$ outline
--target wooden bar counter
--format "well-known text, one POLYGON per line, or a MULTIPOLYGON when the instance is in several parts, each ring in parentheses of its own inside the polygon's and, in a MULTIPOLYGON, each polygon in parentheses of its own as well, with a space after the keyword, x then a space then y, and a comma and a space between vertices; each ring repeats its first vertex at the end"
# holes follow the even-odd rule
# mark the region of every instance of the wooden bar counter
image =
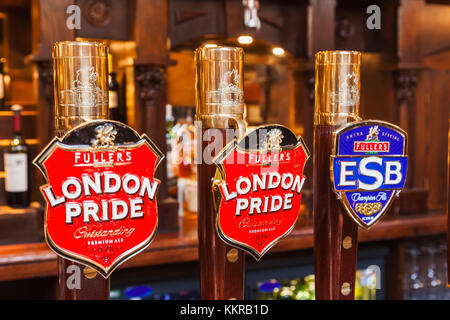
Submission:
MULTIPOLYGON (((18 280, 35 278, 56 276, 57 271, 56 264, 56 255, 49 249, 45 243, 26 243, 0 246, 0 281, 18 280)), ((198 257, 196 230, 196 222, 192 220, 185 224, 185 229, 177 233, 158 233, 149 248, 123 264, 120 269, 196 261, 198 257)), ((392 240, 411 237, 444 234, 446 230, 446 216, 443 212, 437 211, 406 217, 391 219, 387 217, 369 231, 360 230, 359 242, 370 242, 392 240)), ((294 229, 290 235, 273 248, 270 252, 290 252, 294 256, 298 250, 309 249, 313 248, 313 227, 311 222, 304 226, 300 226, 294 229)))

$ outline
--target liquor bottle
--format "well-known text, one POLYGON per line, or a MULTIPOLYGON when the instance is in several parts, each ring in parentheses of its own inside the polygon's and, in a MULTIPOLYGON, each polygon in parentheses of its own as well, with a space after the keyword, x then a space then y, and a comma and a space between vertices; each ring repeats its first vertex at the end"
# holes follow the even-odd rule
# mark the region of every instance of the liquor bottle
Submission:
POLYGON ((109 89, 108 93, 109 103, 109 119, 123 122, 123 118, 121 113, 120 102, 119 96, 120 86, 117 80, 117 74, 113 71, 112 62, 112 57, 110 54, 108 57, 108 68, 109 72, 108 81, 109 89))
POLYGON ((14 135, 7 148, 4 153, 5 177, 5 187, 7 204, 12 207, 19 208, 28 207, 30 200, 30 193, 28 181, 28 148, 22 133, 21 116, 22 106, 18 105, 13 105, 11 108, 14 113, 14 135))
POLYGON ((151 296, 153 291, 152 287, 145 285, 139 285, 135 286, 129 287, 125 289, 125 297, 130 300, 149 300, 153 298, 151 296))
POLYGON ((171 104, 167 104, 166 107, 166 116, 165 114, 166 122, 166 138, 168 142, 171 138, 173 138, 174 133, 173 130, 175 122, 175 120, 173 114, 173 109, 171 104))
POLYGON ((185 112, 185 117, 179 120, 176 126, 174 126, 174 140, 176 141, 174 149, 174 159, 176 167, 174 171, 177 175, 177 186, 179 203, 181 203, 179 214, 189 218, 197 219, 197 174, 194 156, 196 143, 195 142, 195 128, 193 125, 192 110, 187 108, 183 108, 185 112))
POLYGON ((189 112, 189 110, 186 110, 186 118, 179 120, 179 126, 177 130, 174 134, 177 141, 177 146, 178 168, 177 172, 179 177, 192 178, 192 175, 196 173, 194 163, 194 151, 195 146, 194 141, 195 129, 193 125, 193 121, 192 116, 189 112))
POLYGON ((0 108, 3 108, 5 104, 5 98, 6 94, 5 85, 5 80, 4 67, 5 59, 3 58, 1 59, 0 60, 0 108))
POLYGON ((276 280, 275 279, 271 279, 271 280, 261 283, 258 284, 258 291, 256 299, 259 300, 276 300, 277 298, 277 293, 281 287, 280 283, 276 280))
POLYGON ((174 155, 173 151, 175 142, 173 138, 174 138, 174 131, 173 131, 175 119, 174 120, 172 109, 172 105, 170 104, 166 104, 166 111, 165 115, 166 121, 166 139, 167 149, 166 153, 167 159, 167 177, 169 180, 174 178, 173 157, 174 155))

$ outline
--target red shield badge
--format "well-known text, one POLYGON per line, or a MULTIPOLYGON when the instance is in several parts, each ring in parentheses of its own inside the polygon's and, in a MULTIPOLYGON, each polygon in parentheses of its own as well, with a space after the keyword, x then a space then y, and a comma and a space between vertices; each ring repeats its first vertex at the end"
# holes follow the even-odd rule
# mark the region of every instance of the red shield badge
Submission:
POLYGON ((277 125, 262 126, 249 133, 239 141, 234 141, 229 144, 214 161, 218 168, 213 186, 213 190, 217 215, 216 224, 218 233, 222 240, 229 244, 240 248, 248 252, 257 260, 282 238, 289 234, 296 222, 300 211, 301 191, 304 181, 303 170, 310 153, 301 138, 297 139, 293 132, 285 127, 277 125))
POLYGON ((61 139, 55 138, 33 162, 45 175, 48 183, 40 188, 47 203, 45 221, 45 235, 48 245, 60 256, 89 266, 95 269, 106 278, 122 262, 146 248, 155 236, 158 221, 156 195, 160 181, 154 178, 155 170, 164 156, 146 135, 139 136, 132 128, 118 122, 101 120, 89 122, 71 130, 61 139))

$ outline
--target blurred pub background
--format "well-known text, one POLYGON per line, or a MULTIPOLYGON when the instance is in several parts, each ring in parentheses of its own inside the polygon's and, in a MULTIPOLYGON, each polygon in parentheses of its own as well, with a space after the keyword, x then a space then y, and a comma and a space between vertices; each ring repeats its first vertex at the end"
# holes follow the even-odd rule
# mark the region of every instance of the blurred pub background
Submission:
MULTIPOLYGON (((410 162, 406 188, 384 219, 368 233, 360 229, 356 299, 450 299, 449 290, 445 290, 446 276, 446 221, 450 86, 450 2, 443 0, 254 0, 0 0, 0 298, 39 299, 55 299, 56 275, 56 255, 46 247, 43 236, 43 200, 38 190, 44 180, 30 162, 54 135, 54 109, 51 46, 56 41, 86 39, 107 42, 109 46, 110 116, 150 136, 167 156, 157 175, 162 181, 159 196, 160 223, 158 234, 149 249, 129 260, 113 273, 111 283, 111 299, 199 299, 196 222, 197 199, 196 168, 193 163, 195 146, 194 132, 195 102, 193 51, 199 46, 231 45, 245 48, 245 89, 246 117, 249 127, 270 123, 286 125, 302 136, 312 152, 313 145, 314 79, 314 54, 320 50, 358 50, 363 52, 361 96, 361 113, 365 119, 381 119, 398 124, 408 132, 410 162), (5 162, 9 154, 26 154, 27 163, 17 170, 5 162), (12 182, 21 180, 25 186, 19 187, 12 182), (80 21, 72 20, 78 9, 80 21), (13 125, 20 115, 21 125, 13 125), (379 18, 378 24, 370 20, 379 18)), ((314 299, 312 212, 312 157, 305 168, 308 181, 304 187, 300 218, 294 231, 258 263, 248 257, 246 281, 246 299, 314 299)))

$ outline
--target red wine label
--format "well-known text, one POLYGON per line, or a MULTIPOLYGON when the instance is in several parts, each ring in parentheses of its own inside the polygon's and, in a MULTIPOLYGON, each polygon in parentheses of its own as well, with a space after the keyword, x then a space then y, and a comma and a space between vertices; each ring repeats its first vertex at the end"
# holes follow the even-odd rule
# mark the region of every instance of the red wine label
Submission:
POLYGON ((154 176, 155 170, 164 156, 146 135, 140 136, 128 126, 118 122, 101 120, 89 122, 71 130, 61 139, 55 138, 34 161, 46 177, 48 183, 40 188, 47 203, 45 221, 45 236, 49 247, 62 257, 90 266, 106 277, 122 262, 146 248, 154 237, 158 223, 156 194, 160 182, 154 176))
POLYGON ((306 162, 310 154, 302 139, 297 139, 293 132, 285 127, 277 125, 262 126, 249 133, 239 141, 234 141, 227 145, 214 161, 217 166, 216 176, 213 185, 213 190, 217 216, 216 221, 217 231, 222 240, 229 244, 245 250, 258 260, 273 246, 281 239, 289 234, 296 222, 300 211, 301 197, 301 192, 305 179, 303 171, 306 162))

